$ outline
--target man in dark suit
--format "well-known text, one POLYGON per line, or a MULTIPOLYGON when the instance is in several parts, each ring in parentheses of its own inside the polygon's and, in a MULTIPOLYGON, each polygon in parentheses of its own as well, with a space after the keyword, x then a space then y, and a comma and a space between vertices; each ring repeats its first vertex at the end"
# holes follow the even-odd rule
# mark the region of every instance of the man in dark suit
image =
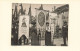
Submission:
POLYGON ((67 45, 66 42, 66 38, 68 41, 68 27, 67 22, 64 22, 63 27, 62 25, 62 30, 63 40, 64 44, 62 45, 66 46, 67 45))

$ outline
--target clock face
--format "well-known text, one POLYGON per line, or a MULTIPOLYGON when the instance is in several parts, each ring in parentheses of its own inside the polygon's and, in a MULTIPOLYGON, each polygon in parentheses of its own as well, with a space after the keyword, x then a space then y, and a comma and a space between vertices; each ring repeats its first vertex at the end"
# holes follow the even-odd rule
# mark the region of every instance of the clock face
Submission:
POLYGON ((38 16, 38 22, 40 26, 43 26, 45 22, 45 16, 43 12, 40 12, 38 16))

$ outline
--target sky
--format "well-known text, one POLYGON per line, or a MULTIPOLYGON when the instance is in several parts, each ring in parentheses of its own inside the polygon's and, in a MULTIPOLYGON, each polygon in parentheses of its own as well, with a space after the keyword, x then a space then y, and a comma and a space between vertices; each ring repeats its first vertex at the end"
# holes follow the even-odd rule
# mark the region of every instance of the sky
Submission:
MULTIPOLYGON (((30 5, 31 5, 31 12, 34 17, 35 17, 36 12, 35 8, 40 8, 41 4, 33 4, 22 3, 22 5, 23 5, 23 9, 26 9, 26 14, 28 14, 30 5)), ((42 4, 43 5, 43 9, 46 10, 52 11, 52 8, 54 8, 55 5, 57 9, 59 7, 64 5, 66 4, 42 4)), ((17 3, 13 3, 12 5, 12 9, 14 9, 16 4, 17 3)), ((19 4, 20 6, 21 3, 20 3, 18 3, 17 7, 18 5, 18 12, 20 8, 19 4)), ((53 10, 54 10, 55 9, 53 9, 53 10)))

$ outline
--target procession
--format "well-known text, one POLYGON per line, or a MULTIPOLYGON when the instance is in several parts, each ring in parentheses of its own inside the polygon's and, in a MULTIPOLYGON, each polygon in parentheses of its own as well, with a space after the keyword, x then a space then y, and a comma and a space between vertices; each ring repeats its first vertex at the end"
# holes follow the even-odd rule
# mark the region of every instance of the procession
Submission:
POLYGON ((67 4, 35 4, 19 3, 12 3, 12 18, 11 33, 11 45, 14 46, 14 45, 18 46, 16 45, 21 46, 25 46, 23 45, 28 46, 68 46, 68 26, 69 10, 69 5, 67 4))

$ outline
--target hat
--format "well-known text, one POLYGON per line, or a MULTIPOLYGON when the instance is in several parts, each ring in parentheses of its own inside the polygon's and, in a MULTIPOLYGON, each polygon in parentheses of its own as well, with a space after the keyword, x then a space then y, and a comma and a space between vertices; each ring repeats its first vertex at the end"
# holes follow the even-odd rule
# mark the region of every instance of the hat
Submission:
POLYGON ((64 23, 67 23, 65 20, 64 23))
POLYGON ((49 22, 46 22, 46 24, 49 24, 49 22))

